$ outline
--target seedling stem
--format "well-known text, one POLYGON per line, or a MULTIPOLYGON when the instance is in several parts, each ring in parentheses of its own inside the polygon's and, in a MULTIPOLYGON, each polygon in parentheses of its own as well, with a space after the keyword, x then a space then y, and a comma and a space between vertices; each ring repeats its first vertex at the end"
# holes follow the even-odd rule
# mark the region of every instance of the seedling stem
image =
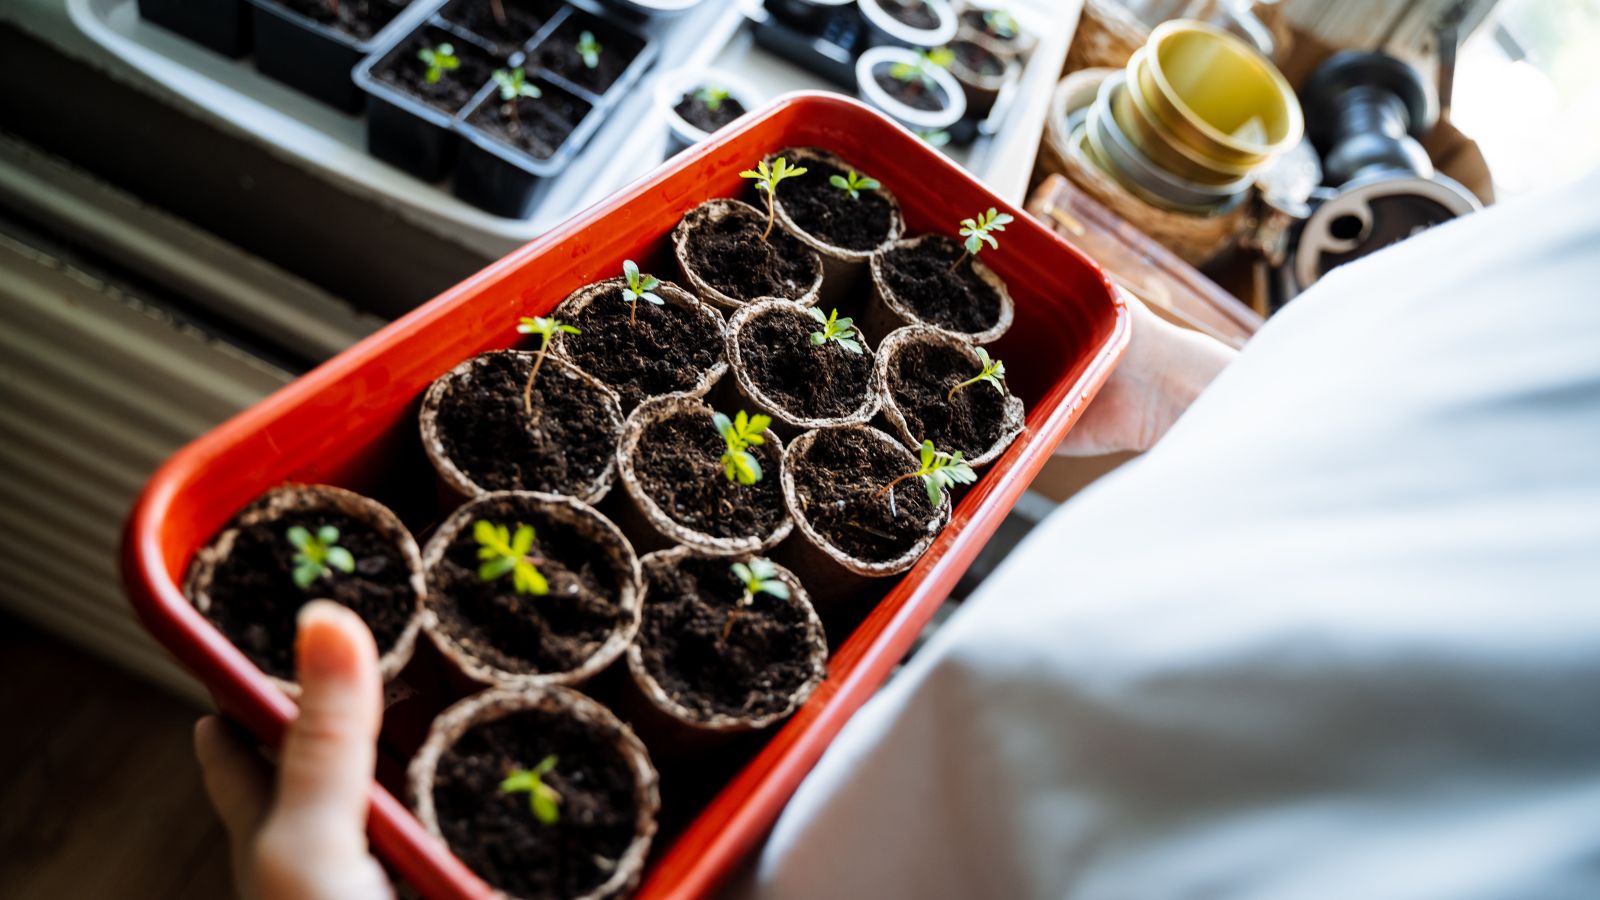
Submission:
POLYGON ((993 207, 975 217, 962 220, 959 234, 964 240, 964 253, 953 262, 947 271, 952 273, 965 261, 970 257, 975 258, 981 251, 986 242, 990 247, 998 249, 998 242, 992 233, 1004 231, 1006 225, 1014 221, 1014 217, 1006 213, 998 213, 993 207))
POLYGON ((630 327, 635 325, 639 299, 655 305, 663 305, 666 301, 654 292, 661 282, 652 275, 642 273, 637 264, 630 260, 625 260, 623 268, 626 285, 622 293, 624 301, 630 304, 630 327))
POLYGON ((954 385, 947 394, 947 402, 952 402, 956 393, 966 387, 982 382, 988 383, 999 393, 1003 396, 1005 392, 1003 382, 1005 371, 1003 362, 997 359, 991 359, 986 349, 982 347, 975 348, 981 364, 981 369, 978 375, 954 385))
POLYGON ((920 468, 895 478, 877 492, 877 496, 889 495, 892 516, 897 516, 892 490, 900 483, 915 478, 922 478, 931 506, 938 507, 942 491, 957 484, 970 484, 976 480, 976 474, 968 463, 963 460, 961 450, 951 454, 937 451, 931 440, 924 440, 920 449, 920 468))
POLYGON ((786 179, 806 174, 808 170, 804 167, 790 166, 784 157, 776 157, 770 168, 765 160, 760 161, 756 170, 746 170, 740 173, 741 177, 755 180, 757 189, 765 193, 769 216, 768 222, 761 238, 763 242, 768 240, 775 222, 775 192, 779 184, 786 179))
POLYGON ((736 617, 743 610, 752 604, 757 593, 765 593, 780 600, 789 600, 791 595, 788 585, 778 577, 778 567, 768 559, 756 558, 747 563, 738 562, 732 563, 731 570, 744 586, 744 592, 729 613, 721 637, 723 643, 727 640, 736 617))
POLYGON ((540 336, 540 342, 536 357, 525 385, 523 396, 525 412, 532 417, 531 392, 536 376, 545 358, 551 340, 556 333, 581 334, 580 330, 551 317, 522 317, 517 327, 518 332, 524 334, 536 334, 540 336))
POLYGON ((527 81, 522 66, 509 70, 496 70, 492 76, 498 87, 504 111, 511 121, 513 131, 520 132, 520 119, 518 104, 521 98, 537 99, 542 96, 542 92, 538 86, 527 81))

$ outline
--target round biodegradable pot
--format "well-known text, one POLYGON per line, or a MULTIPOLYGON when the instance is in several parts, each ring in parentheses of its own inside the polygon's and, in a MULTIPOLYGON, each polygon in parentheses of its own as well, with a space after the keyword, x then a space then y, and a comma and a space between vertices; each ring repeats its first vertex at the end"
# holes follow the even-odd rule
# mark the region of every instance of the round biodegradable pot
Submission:
POLYGON ((930 439, 941 452, 961 451, 964 458, 974 469, 992 463, 1021 433, 1024 426, 1024 403, 1007 389, 999 392, 988 382, 973 383, 957 390, 952 401, 948 391, 981 372, 984 366, 972 344, 927 326, 910 326, 891 333, 880 346, 874 381, 884 400, 884 413, 905 446, 914 450, 930 439))
POLYGON ((644 556, 643 622, 639 636, 626 652, 631 683, 647 714, 631 721, 650 721, 651 746, 676 745, 687 750, 705 743, 708 736, 760 730, 787 718, 808 699, 825 677, 828 649, 823 627, 798 576, 775 564, 773 577, 789 589, 786 600, 764 592, 753 594, 749 606, 739 606, 745 587, 732 570, 732 563, 752 564, 752 559, 712 556, 682 546, 644 556))
POLYGON ((789 437, 811 429, 869 422, 883 402, 874 376, 876 358, 864 335, 856 328, 853 340, 862 348, 859 354, 845 350, 837 340, 817 345, 809 335, 823 332, 824 323, 811 315, 818 307, 806 307, 784 301, 766 301, 745 307, 731 317, 727 334, 726 354, 730 362, 733 385, 748 411, 771 415, 775 428, 789 437))
POLYGON ((776 479, 783 453, 783 444, 770 428, 764 434, 765 443, 749 449, 758 458, 763 478, 751 486, 728 480, 721 457, 727 446, 713 422, 713 408, 697 398, 670 396, 644 402, 628 417, 616 455, 624 495, 619 520, 642 553, 682 544, 712 555, 731 556, 761 553, 775 546, 787 536, 794 525, 785 508, 776 479))
POLYGON ((704 140, 739 117, 763 104, 763 95, 742 78, 719 69, 691 66, 664 73, 658 80, 655 97, 657 107, 668 124, 669 134, 666 156, 670 157, 704 140), (720 89, 729 95, 717 101, 717 107, 713 109, 696 95, 703 89, 720 89))
POLYGON ((952 271, 950 266, 964 252, 961 243, 942 235, 923 235, 891 243, 874 254, 871 263, 873 289, 862 324, 868 333, 885 334, 903 326, 915 324, 926 325, 975 344, 986 344, 999 339, 1012 325, 1015 305, 1004 281, 977 256, 967 258, 952 271))
POLYGON ((658 776, 644 745, 628 726, 600 704, 578 692, 557 685, 487 691, 457 702, 438 715, 408 769, 407 782, 412 807, 425 828, 496 891, 495 897, 569 896, 589 900, 625 896, 639 883, 657 825, 660 804, 658 776), (546 826, 534 817, 528 793, 502 791, 500 785, 515 770, 533 769, 552 756, 557 760, 539 779, 559 795, 558 820, 546 826))
POLYGON ((571 496, 587 503, 597 502, 610 489, 614 472, 609 453, 622 431, 623 417, 618 395, 600 381, 566 361, 552 348, 538 370, 531 393, 532 414, 524 404, 524 393, 537 353, 517 351, 490 351, 463 362, 431 384, 422 401, 419 424, 423 447, 444 488, 455 497, 470 499, 492 491, 530 490, 571 496))
POLYGON ((1013 59, 996 52, 988 45, 966 37, 952 42, 950 49, 954 55, 948 69, 963 89, 969 118, 986 119, 993 109, 1014 67, 1018 65, 1013 59))
POLYGON ((374 634, 380 656, 379 667, 385 682, 395 677, 410 659, 423 618, 424 576, 420 551, 410 532, 387 507, 354 492, 327 485, 288 484, 269 490, 242 510, 212 541, 198 551, 186 574, 183 591, 188 600, 286 694, 298 698, 300 690, 294 679, 294 641, 299 608, 314 599, 330 599, 356 611, 374 634), (299 525, 314 534, 329 524, 340 531, 335 545, 351 552, 355 568, 348 574, 329 567, 308 588, 302 589, 293 579, 297 549, 288 539, 286 530, 299 525))
POLYGON ((858 0, 858 7, 867 25, 866 38, 870 46, 897 46, 921 48, 942 47, 955 37, 959 21, 949 0, 858 0))
POLYGON ((851 294, 851 289, 866 274, 872 253, 880 247, 901 237, 906 227, 897 199, 884 187, 858 192, 856 198, 830 182, 833 176, 846 177, 852 171, 869 176, 835 154, 816 148, 790 148, 773 155, 808 169, 807 174, 780 185, 776 202, 776 215, 780 226, 820 255, 825 269, 824 295, 831 302, 840 302, 851 294))
POLYGON ((893 480, 920 467, 919 457, 887 434, 864 424, 810 431, 794 439, 786 453, 780 477, 785 499, 802 539, 786 545, 786 567, 807 573, 807 581, 816 597, 837 597, 853 594, 864 579, 879 578, 905 572, 922 556, 949 520, 952 504, 948 492, 943 492, 937 506, 929 503, 922 480, 914 478, 900 482, 889 494, 881 491, 893 480))
POLYGON ((945 130, 959 122, 966 113, 966 102, 963 90, 952 74, 942 67, 924 64, 916 52, 900 47, 875 47, 859 55, 856 65, 856 79, 860 98, 912 131, 924 134, 945 130), (909 64, 925 71, 928 80, 900 81, 891 74, 897 63, 909 64))
POLYGON ((673 232, 674 255, 685 280, 702 299, 728 312, 746 304, 765 299, 788 299, 808 306, 816 302, 823 284, 823 264, 817 253, 775 224, 766 240, 761 240, 768 221, 767 212, 737 200, 722 198, 706 201, 686 214, 673 232))
POLYGON ((1017 58, 1029 52, 1036 42, 1035 36, 1025 30, 1008 9, 1009 4, 1003 0, 967 0, 965 7, 958 15, 958 37, 983 44, 993 52, 1008 59, 1017 58))
POLYGON ((523 688, 553 684, 578 684, 595 675, 619 657, 638 631, 640 603, 640 571, 636 554, 618 527, 593 508, 569 497, 530 492, 495 492, 482 495, 459 508, 441 524, 422 552, 428 586, 423 626, 445 657, 474 682, 523 688), (481 577, 477 522, 503 527, 512 539, 521 525, 533 526, 536 539, 524 559, 533 563, 548 585, 544 595, 520 591, 513 572, 486 580, 481 577))
MULTIPOLYGON (((580 329, 580 334, 559 333, 552 344, 554 354, 604 383, 615 392, 625 413, 650 396, 680 393, 701 397, 728 371, 722 350, 724 323, 722 314, 675 284, 662 280, 653 292, 664 301, 661 305, 624 300, 625 279, 619 277, 588 285, 575 291, 552 314, 562 322, 580 329)), ((616 446, 614 438, 606 449, 616 446)))

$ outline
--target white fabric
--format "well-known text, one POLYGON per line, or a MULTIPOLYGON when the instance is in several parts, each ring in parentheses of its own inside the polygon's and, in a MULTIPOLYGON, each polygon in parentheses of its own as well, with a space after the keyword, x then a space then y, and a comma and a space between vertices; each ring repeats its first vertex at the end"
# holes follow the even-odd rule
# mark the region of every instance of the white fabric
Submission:
POLYGON ((772 898, 1600 898, 1600 177, 1535 202, 1513 202, 1429 232, 1330 276, 1273 320, 1154 450, 1055 513, 841 734, 778 823, 745 889, 772 898))

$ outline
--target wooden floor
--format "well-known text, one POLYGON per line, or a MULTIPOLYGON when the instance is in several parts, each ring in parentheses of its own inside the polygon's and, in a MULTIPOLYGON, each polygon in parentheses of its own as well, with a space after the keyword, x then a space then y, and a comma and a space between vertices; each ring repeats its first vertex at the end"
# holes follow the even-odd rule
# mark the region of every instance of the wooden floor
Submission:
POLYGON ((206 802, 190 743, 196 711, 138 680, 6 616, 0 614, 0 896, 12 900, 61 900, 65 898, 162 899, 233 897, 225 836, 206 802))

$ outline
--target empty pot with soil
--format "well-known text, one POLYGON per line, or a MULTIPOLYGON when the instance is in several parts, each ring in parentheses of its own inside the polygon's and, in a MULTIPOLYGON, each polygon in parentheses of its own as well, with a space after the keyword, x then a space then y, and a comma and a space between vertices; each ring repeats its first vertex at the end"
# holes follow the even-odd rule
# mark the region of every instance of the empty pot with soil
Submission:
POLYGON ((960 85, 947 70, 915 52, 899 47, 875 47, 861 54, 856 63, 857 88, 860 98, 909 129, 923 135, 930 135, 950 129, 962 119, 966 111, 965 95, 960 85))
POLYGON ((796 575, 764 558, 711 556, 682 546, 646 555, 642 561, 645 585, 641 631, 627 653, 629 675, 648 715, 632 719, 650 723, 654 747, 667 742, 691 749, 709 735, 759 730, 786 718, 807 700, 825 676, 828 650, 822 624, 796 575))
POLYGON ((780 225, 820 255, 825 267, 825 295, 836 303, 866 271, 873 250, 900 237, 906 227, 896 198, 876 180, 831 152, 815 148, 791 148, 774 155, 807 169, 806 175, 787 181, 776 195, 776 214, 780 225))
POLYGON ((669 137, 666 155, 671 156, 704 140, 760 104, 761 95, 743 80, 721 70, 698 67, 688 67, 661 75, 657 83, 656 102, 669 126, 669 137))
POLYGON ((294 642, 300 608, 313 599, 329 599, 355 611, 373 633, 380 656, 380 669, 385 680, 395 677, 410 659, 423 616, 424 579, 421 556, 413 536, 389 509, 366 497, 329 485, 290 485, 272 488, 240 512, 192 561, 184 582, 184 595, 217 629, 292 698, 300 692, 294 680, 294 642))
POLYGON ((557 320, 578 329, 577 333, 561 332, 554 342, 554 352, 614 389, 626 412, 648 397, 672 393, 704 395, 728 370, 723 351, 724 319, 718 311, 671 282, 658 281, 634 268, 623 276, 587 285, 574 292, 552 313, 557 320))
POLYGON ((789 534, 793 524, 785 508, 777 477, 784 445, 760 417, 729 410, 725 417, 697 398, 670 396, 645 401, 628 417, 617 453, 618 473, 626 496, 618 519, 641 552, 683 544, 713 555, 757 554, 775 546, 789 534))
POLYGON ((897 241, 875 252, 871 262, 873 291, 862 326, 871 333, 885 334, 905 325, 924 324, 979 345, 999 339, 1011 326, 1014 315, 1014 302, 1003 280, 975 255, 966 254, 962 244, 948 236, 930 234, 897 241))
POLYGON ((926 48, 940 47, 949 42, 956 34, 958 21, 950 0, 858 0, 858 7, 868 27, 866 34, 869 45, 889 45, 926 48))
POLYGON ((873 375, 876 357, 862 333, 849 318, 840 318, 833 309, 825 316, 820 309, 782 301, 765 301, 744 307, 729 320, 726 350, 732 372, 732 385, 748 410, 772 416, 776 428, 791 436, 815 428, 867 422, 876 414, 882 402, 873 375))
POLYGON ((494 46, 496 53, 504 59, 521 50, 528 41, 564 7, 560 0, 452 0, 441 9, 441 17, 452 24, 468 30, 494 46))
POLYGON ((346 113, 360 112, 364 97, 350 76, 352 69, 398 30, 408 28, 419 16, 410 14, 413 0, 248 0, 252 7, 255 67, 261 72, 346 113))
POLYGON ((794 439, 785 456, 781 477, 785 501, 803 539, 786 544, 785 564, 792 570, 805 572, 815 597, 841 597, 853 593, 863 579, 894 575, 909 569, 924 553, 949 520, 952 500, 943 488, 934 492, 940 501, 931 503, 927 483, 914 475, 921 467, 917 455, 883 432, 864 424, 810 431, 794 439))
POLYGON ((688 212, 673 232, 674 255, 686 282, 705 300, 729 312, 755 300, 785 299, 809 306, 817 300, 823 281, 823 264, 818 254, 794 236, 777 227, 769 213, 734 199, 712 199, 688 212))
POLYGON ((976 468, 994 461, 1017 437, 1024 427, 1023 402, 1005 386, 1003 365, 988 356, 987 351, 932 328, 915 325, 892 332, 881 344, 874 381, 885 399, 884 412, 895 430, 909 448, 917 448, 927 439, 944 452, 961 451, 968 464, 976 468))
POLYGON ((411 803, 424 827, 503 898, 615 898, 637 886, 656 830, 660 803, 658 776, 646 750, 634 733, 608 710, 579 692, 554 685, 531 688, 491 690, 459 701, 438 716, 406 773, 411 803))
POLYGON ((592 508, 569 497, 527 492, 488 493, 462 506, 443 522, 423 550, 428 589, 424 626, 443 654, 468 676, 477 682, 525 687, 546 684, 576 684, 596 674, 620 656, 637 631, 639 620, 639 565, 632 548, 617 526, 592 508))
POLYGON ((492 351, 467 360, 433 382, 423 399, 419 420, 423 448, 445 487, 459 497, 470 498, 492 491, 539 491, 570 496, 587 503, 597 502, 610 488, 614 472, 611 453, 622 432, 623 420, 617 394, 589 374, 547 352, 542 362, 536 352, 492 351))

